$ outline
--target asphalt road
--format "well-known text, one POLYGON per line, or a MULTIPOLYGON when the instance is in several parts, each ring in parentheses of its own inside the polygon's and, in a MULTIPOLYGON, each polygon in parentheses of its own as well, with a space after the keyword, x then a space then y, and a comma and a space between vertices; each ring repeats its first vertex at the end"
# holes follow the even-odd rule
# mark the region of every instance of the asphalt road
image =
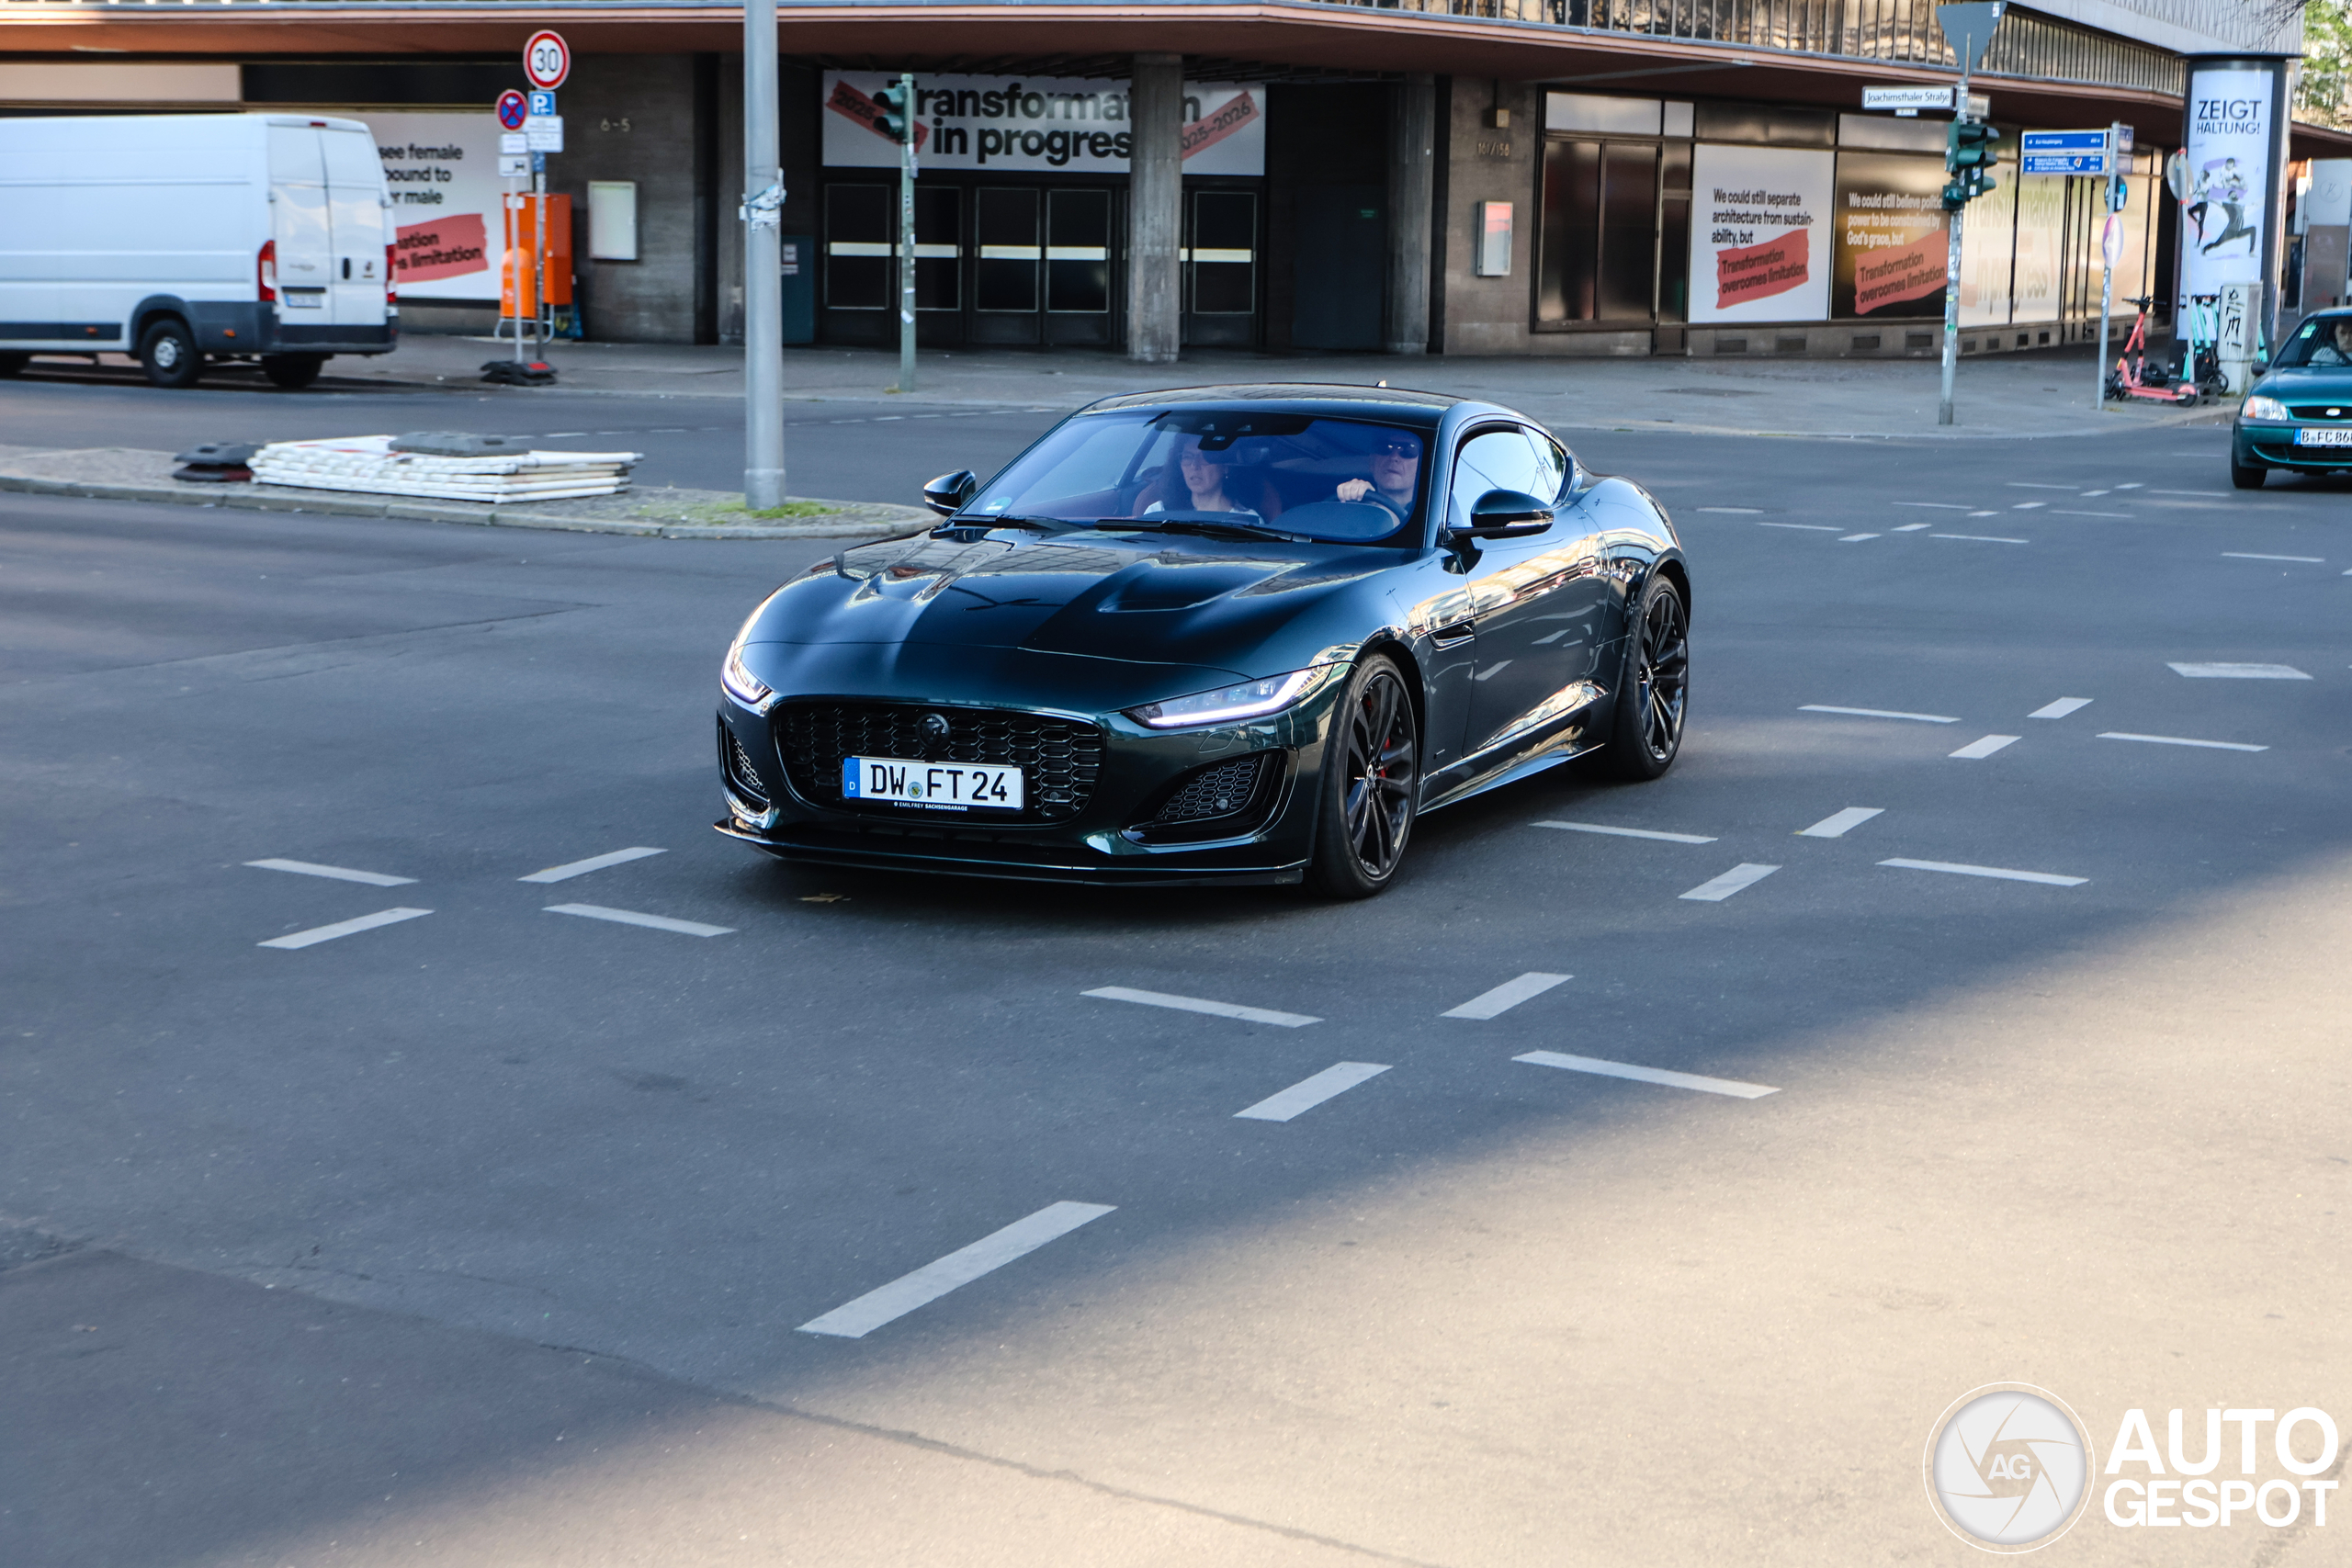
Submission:
MULTIPOLYGON (((787 869, 718 838, 709 720, 719 651, 757 597, 826 546, 639 540, 0 497, 0 1562, 32 1563, 1780 1563, 1975 1562, 1928 1510, 1919 1455, 1938 1413, 1972 1387, 2016 1379, 2069 1400, 2104 1459, 2125 1411, 2302 1406, 2348 1416, 2352 1080, 2346 1068, 2352 533, 2342 486, 2228 490, 2221 430, 2079 442, 1857 443, 1600 434, 1573 442, 1584 460, 1649 482, 1672 509, 1695 567, 1693 719, 1679 765, 1648 786, 1544 775, 1423 820, 1402 883, 1367 905, 1327 906, 1279 889, 1120 893, 787 869), (1343 1063, 1353 1084, 1285 1121, 1236 1115, 1343 1063), (1274 1022, 1088 996, 1109 987, 1287 1014, 1274 1022), (408 918, 298 948, 260 945, 388 910, 408 918), (709 936, 550 911, 564 904, 724 929, 709 936), (1686 1076, 1628 1079, 1522 1059, 1536 1052, 1686 1076), (547 883, 522 879, 632 847, 662 851, 547 883), (373 884, 251 864, 272 859, 362 872, 373 884), (1452 1012, 1525 976, 1524 1000, 1452 1012)), ((2091 1509, 2051 1561, 2324 1564, 2346 1514, 2144 1540, 2091 1509)), ((940 468, 911 432, 841 427, 842 472, 940 468)), ((15 388, 0 417, 137 421, 100 397, 15 388)), ((1047 416, 961 428, 1008 451, 1047 416)))

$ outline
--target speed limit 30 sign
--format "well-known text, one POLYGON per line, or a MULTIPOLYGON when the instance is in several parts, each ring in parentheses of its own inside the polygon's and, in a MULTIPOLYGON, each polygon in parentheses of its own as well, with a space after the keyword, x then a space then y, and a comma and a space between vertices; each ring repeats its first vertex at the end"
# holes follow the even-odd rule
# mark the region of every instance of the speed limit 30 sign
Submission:
POLYGON ((570 49, 559 33, 542 29, 530 37, 524 51, 524 62, 526 76, 532 85, 541 90, 551 91, 560 86, 568 76, 571 62, 570 49))

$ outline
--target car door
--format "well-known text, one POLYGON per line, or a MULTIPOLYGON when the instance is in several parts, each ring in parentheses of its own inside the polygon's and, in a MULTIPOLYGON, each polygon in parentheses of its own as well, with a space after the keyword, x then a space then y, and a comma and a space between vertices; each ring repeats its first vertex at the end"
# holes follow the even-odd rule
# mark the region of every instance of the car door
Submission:
MULTIPOLYGON (((1577 702, 1568 689, 1591 676, 1600 639, 1606 635, 1597 543, 1581 525, 1583 512, 1571 502, 1555 512, 1554 524, 1543 533, 1518 539, 1478 542, 1468 573, 1476 641, 1467 750, 1540 750, 1558 727, 1553 722, 1577 702)), ((1465 527, 1478 497, 1494 489, 1515 491, 1559 502, 1569 486, 1565 454, 1546 437, 1517 425, 1487 425, 1472 432, 1457 449, 1448 492, 1448 526, 1465 527)))
POLYGON ((387 241, 382 165, 371 134, 356 130, 332 128, 320 131, 328 193, 332 260, 329 313, 334 325, 379 327, 386 321, 384 270, 387 241))
POLYGON ((273 124, 268 129, 272 231, 281 329, 322 328, 333 319, 330 293, 334 265, 328 192, 319 131, 307 124, 273 124))

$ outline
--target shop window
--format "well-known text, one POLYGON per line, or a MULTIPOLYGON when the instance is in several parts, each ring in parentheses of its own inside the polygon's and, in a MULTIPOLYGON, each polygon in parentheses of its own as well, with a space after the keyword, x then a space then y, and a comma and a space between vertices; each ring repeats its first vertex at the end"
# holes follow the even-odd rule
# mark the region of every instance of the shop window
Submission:
POLYGON ((1186 256, 1190 264, 1192 312, 1204 315, 1248 315, 1255 310, 1255 280, 1257 197, 1254 192, 1200 190, 1191 193, 1191 242, 1186 256))
POLYGON ((1695 105, 1695 135, 1700 141, 1799 147, 1830 148, 1836 144, 1836 116, 1834 111, 1800 109, 1775 106, 1703 103, 1695 105))
MULTIPOLYGON (((1555 139, 1546 143, 1544 183, 1543 248, 1538 293, 1538 320, 1548 322, 1649 321, 1654 315, 1654 291, 1659 280, 1658 224, 1659 148, 1657 144, 1555 139)), ((1688 196, 1677 203, 1687 254, 1688 196)), ((1688 183, 1686 150, 1681 178, 1688 183)))
POLYGON ((824 298, 829 308, 837 310, 883 310, 888 308, 892 280, 893 190, 884 185, 831 185, 824 193, 827 238, 824 298))

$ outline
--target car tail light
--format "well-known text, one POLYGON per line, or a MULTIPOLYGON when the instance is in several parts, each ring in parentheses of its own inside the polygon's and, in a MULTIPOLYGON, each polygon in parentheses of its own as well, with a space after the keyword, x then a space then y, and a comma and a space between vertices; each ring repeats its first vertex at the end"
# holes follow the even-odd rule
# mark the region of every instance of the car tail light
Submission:
POLYGON ((385 286, 385 298, 388 307, 397 302, 397 290, 394 267, 396 244, 388 243, 385 247, 384 276, 385 286))
POLYGON ((277 279, 274 239, 264 243, 257 253, 256 265, 256 276, 258 298, 261 302, 273 302, 277 298, 277 279))

